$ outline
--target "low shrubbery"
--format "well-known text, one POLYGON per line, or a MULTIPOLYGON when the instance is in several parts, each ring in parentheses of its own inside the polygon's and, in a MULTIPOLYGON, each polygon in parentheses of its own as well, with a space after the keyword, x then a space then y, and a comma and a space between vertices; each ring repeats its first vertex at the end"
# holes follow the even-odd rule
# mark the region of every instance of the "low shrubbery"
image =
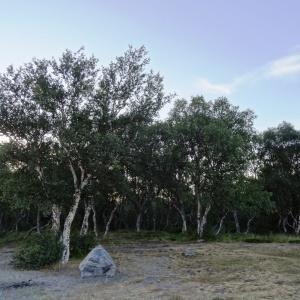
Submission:
POLYGON ((111 232, 107 237, 102 240, 102 242, 107 243, 113 242, 114 243, 133 242, 138 240, 143 241, 170 241, 185 242, 190 241, 197 240, 197 237, 195 233, 170 232, 162 231, 149 231, 143 230, 139 232, 123 230, 118 230, 120 231, 115 231, 111 232))
POLYGON ((210 239, 211 241, 226 242, 238 242, 259 243, 300 243, 300 237, 296 235, 288 234, 265 234, 267 235, 248 233, 250 234, 240 233, 241 234, 233 233, 228 233, 226 234, 222 234, 214 237, 210 239))
POLYGON ((24 238, 25 234, 24 232, 1 232, 0 235, 0 247, 5 245, 12 244, 16 244, 20 243, 20 241, 24 238))
POLYGON ((57 236, 50 232, 45 232, 41 234, 33 234, 27 238, 21 243, 16 252, 13 259, 13 264, 17 267, 23 269, 39 269, 45 266, 50 265, 60 260, 63 248, 62 244, 57 236))
POLYGON ((71 240, 70 249, 71 257, 82 257, 89 253, 89 251, 93 249, 97 243, 97 241, 95 235, 93 234, 80 235, 79 233, 75 233, 71 235, 71 240))

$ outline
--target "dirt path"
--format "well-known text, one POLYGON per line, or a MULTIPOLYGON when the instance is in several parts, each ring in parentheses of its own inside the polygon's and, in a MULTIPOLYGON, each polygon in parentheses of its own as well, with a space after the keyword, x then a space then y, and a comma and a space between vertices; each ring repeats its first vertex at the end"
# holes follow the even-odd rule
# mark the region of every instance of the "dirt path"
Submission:
POLYGON ((79 261, 72 261, 63 269, 58 266, 51 270, 35 271, 16 271, 9 263, 14 249, 6 248, 0 249, 0 299, 10 300, 15 299, 27 300, 70 299, 80 300, 87 299, 160 299, 180 300, 185 299, 300 299, 300 245, 284 244, 257 244, 235 243, 230 244, 218 243, 192 243, 186 244, 155 242, 139 242, 132 244, 110 245, 105 246, 117 263, 120 272, 112 279, 104 279, 84 280, 80 279, 78 268, 79 261), (12 283, 30 281, 31 286, 20 288, 2 288, 12 283), (191 252, 191 256, 181 255, 186 252, 191 252))

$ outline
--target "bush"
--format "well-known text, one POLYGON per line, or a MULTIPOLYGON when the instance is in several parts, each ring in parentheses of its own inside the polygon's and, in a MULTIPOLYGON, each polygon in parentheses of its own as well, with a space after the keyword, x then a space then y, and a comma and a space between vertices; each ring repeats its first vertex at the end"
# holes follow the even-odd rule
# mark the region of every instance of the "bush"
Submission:
POLYGON ((79 233, 75 233, 71 235, 71 239, 70 248, 71 257, 75 257, 79 258, 84 256, 86 255, 96 246, 97 242, 95 235, 93 234, 80 235, 79 233))
POLYGON ((19 247, 13 259, 13 263, 15 267, 25 269, 39 269, 43 267, 54 263, 59 261, 61 257, 63 248, 62 244, 59 240, 57 236, 50 232, 44 232, 46 233, 38 234, 36 233, 27 238, 19 247))

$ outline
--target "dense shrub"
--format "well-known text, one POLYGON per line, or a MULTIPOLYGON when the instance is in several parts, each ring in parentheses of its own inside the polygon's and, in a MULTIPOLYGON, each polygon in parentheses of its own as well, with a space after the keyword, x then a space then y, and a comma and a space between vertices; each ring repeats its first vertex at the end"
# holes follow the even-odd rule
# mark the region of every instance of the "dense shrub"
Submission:
POLYGON ((71 257, 82 257, 89 253, 89 251, 93 249, 97 243, 97 241, 95 235, 93 234, 80 235, 79 233, 73 233, 71 236, 71 242, 70 247, 71 257))
POLYGON ((59 238, 52 233, 47 232, 40 234, 34 234, 28 237, 25 241, 21 243, 13 259, 13 263, 16 267, 24 269, 39 269, 43 267, 54 263, 60 260, 63 248, 59 238))

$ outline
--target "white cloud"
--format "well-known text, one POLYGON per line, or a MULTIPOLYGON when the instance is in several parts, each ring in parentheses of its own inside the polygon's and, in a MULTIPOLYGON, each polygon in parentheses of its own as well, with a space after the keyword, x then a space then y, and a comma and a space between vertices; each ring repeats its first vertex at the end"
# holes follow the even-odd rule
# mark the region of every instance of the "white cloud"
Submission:
POLYGON ((221 94, 224 95, 228 95, 232 93, 233 86, 231 85, 233 84, 215 84, 204 78, 201 78, 197 80, 196 84, 197 90, 198 88, 201 92, 211 94, 217 95, 221 94))
POLYGON ((272 77, 276 77, 288 75, 293 74, 300 73, 300 54, 295 54, 293 55, 287 56, 274 61, 269 64, 266 71, 266 75, 272 77))
POLYGON ((224 96, 232 94, 234 91, 236 89, 242 85, 248 84, 260 80, 265 80, 277 77, 284 77, 284 76, 300 74, 300 53, 294 54, 280 58, 258 68, 249 73, 243 74, 235 78, 228 83, 213 83, 206 78, 201 78, 197 79, 195 85, 197 90, 201 93, 216 96, 224 96))

